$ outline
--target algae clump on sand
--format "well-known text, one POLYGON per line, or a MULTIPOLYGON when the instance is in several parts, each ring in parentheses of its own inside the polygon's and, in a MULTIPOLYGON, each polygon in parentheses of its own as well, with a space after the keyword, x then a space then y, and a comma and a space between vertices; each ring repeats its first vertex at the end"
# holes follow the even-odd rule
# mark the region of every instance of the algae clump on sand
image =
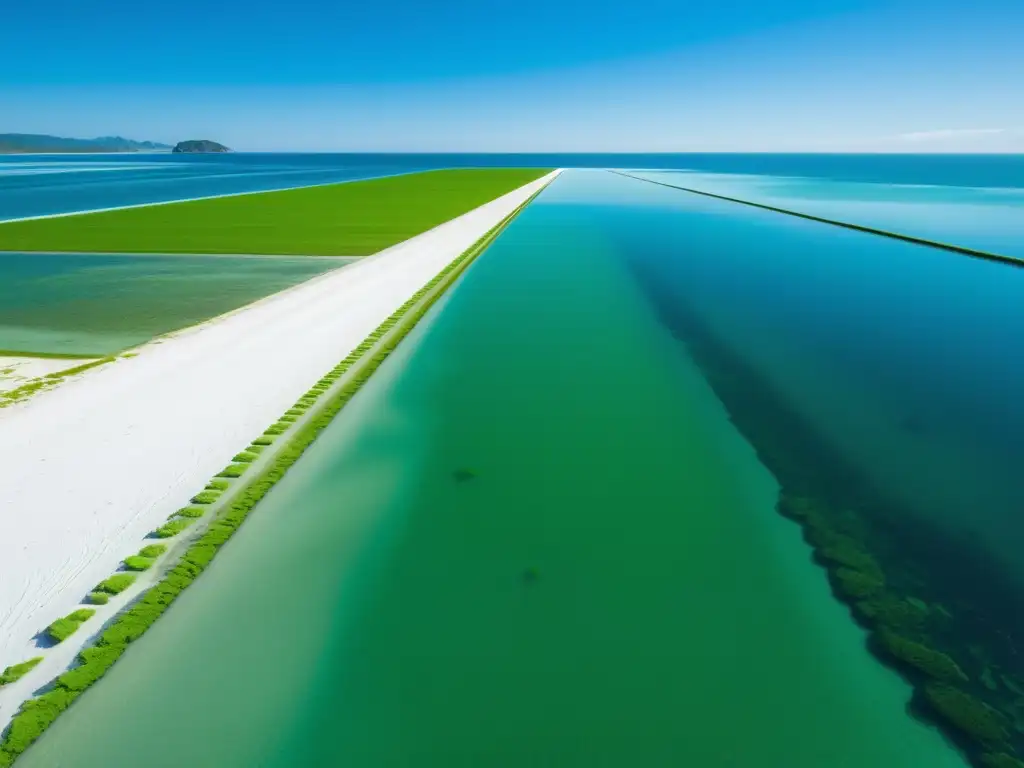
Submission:
POLYGON ((0 686, 14 682, 18 680, 30 671, 42 661, 42 657, 40 656, 21 663, 9 666, 0 674, 0 686))

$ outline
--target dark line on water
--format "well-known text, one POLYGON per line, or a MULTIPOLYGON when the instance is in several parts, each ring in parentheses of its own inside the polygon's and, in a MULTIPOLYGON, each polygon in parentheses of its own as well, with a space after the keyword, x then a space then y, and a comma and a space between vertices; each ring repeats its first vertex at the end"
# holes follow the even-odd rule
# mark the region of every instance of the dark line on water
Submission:
POLYGON ((865 226, 816 216, 791 210, 680 186, 636 176, 619 171, 609 169, 610 173, 636 180, 711 198, 744 205, 861 232, 885 237, 981 259, 998 262, 1017 267, 1024 267, 1024 258, 1009 256, 940 242, 865 226))

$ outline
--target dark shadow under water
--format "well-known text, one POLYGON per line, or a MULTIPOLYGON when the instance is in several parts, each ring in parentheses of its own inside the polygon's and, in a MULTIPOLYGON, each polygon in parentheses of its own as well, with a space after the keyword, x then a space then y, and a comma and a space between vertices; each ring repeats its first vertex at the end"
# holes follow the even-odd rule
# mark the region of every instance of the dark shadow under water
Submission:
MULTIPOLYGON (((1024 661, 1019 652, 1024 634, 1024 596, 1016 580, 997 565, 982 543, 929 522, 905 507, 865 475, 817 425, 800 413, 759 369, 716 335, 678 282, 674 282, 650 259, 631 259, 629 266, 664 324, 696 361, 732 419, 782 486, 779 511, 801 523, 820 563, 827 568, 837 597, 852 606, 855 617, 873 631, 870 647, 881 659, 899 668, 915 686, 914 712, 933 720, 980 765, 1019 765, 1015 762, 993 762, 995 754, 1024 754, 1020 728, 1024 723, 1024 661), (850 578, 850 571, 864 554, 884 572, 879 585, 866 587, 850 578), (830 554, 830 548, 839 540, 864 549, 852 558, 830 554), (952 659, 968 679, 947 673, 942 658, 952 659), (943 686, 950 685, 967 696, 956 698, 943 686), (892 636, 916 645, 897 644, 892 636)), ((923 440, 931 427, 925 417, 909 413, 899 427, 923 440)))

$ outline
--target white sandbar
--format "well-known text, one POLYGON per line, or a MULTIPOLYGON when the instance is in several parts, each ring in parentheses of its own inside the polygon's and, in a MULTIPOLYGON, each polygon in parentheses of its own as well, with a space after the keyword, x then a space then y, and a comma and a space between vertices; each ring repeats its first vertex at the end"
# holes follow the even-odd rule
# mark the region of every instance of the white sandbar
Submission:
POLYGON ((156 340, 137 349, 138 355, 95 368, 0 414, 0 668, 43 654, 44 662, 18 683, 0 689, 0 730, 26 697, 69 665, 82 644, 100 628, 103 610, 60 646, 43 651, 34 638, 54 620, 75 610, 92 587, 118 569, 121 560, 143 546, 145 537, 182 506, 251 441, 432 277, 550 180, 557 171, 403 243, 204 324, 156 340))

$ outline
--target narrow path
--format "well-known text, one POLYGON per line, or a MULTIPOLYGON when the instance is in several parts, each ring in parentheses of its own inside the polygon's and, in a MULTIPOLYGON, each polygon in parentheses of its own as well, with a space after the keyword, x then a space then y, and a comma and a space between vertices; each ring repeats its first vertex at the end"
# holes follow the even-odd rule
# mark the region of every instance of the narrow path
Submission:
MULTIPOLYGON (((0 485, 6 490, 0 504, 0 562, 4 562, 4 578, 0 588, 0 668, 35 656, 34 636, 53 620, 74 610, 90 588, 115 570, 123 557, 135 552, 146 535, 180 507, 239 451, 285 411, 321 376, 359 344, 399 306, 502 219, 551 180, 549 175, 404 243, 219 320, 146 345, 135 358, 118 360, 0 416, 0 485)), ((69 664, 76 650, 61 646, 69 664)))

